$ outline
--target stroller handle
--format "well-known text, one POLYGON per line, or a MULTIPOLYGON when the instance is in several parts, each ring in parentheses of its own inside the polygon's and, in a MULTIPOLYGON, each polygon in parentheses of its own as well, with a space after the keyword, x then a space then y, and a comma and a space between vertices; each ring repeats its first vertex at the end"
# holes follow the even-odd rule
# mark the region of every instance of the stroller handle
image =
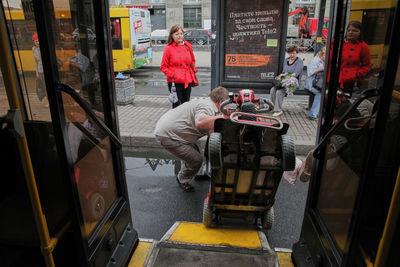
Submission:
POLYGON ((230 119, 232 122, 247 125, 257 126, 261 127, 274 129, 276 130, 280 130, 284 127, 282 121, 274 117, 267 116, 250 113, 240 112, 235 112, 230 115, 230 119), (253 117, 253 118, 260 119, 268 120, 270 122, 260 121, 254 121, 242 119, 237 118, 240 116, 253 117))
MULTIPOLYGON (((262 98, 259 99, 260 104, 266 104, 269 106, 266 108, 256 109, 256 113, 266 113, 270 111, 274 106, 272 102, 268 99, 262 98)), ((223 101, 220 106, 220 111, 224 114, 229 116, 231 114, 226 111, 225 106, 229 104, 234 103, 232 99, 228 99, 224 101, 223 101)), ((232 108, 231 111, 235 111, 237 110, 236 108, 232 108)))
POLYGON ((232 99, 228 99, 224 101, 223 101, 220 106, 220 111, 225 115, 229 115, 226 111, 224 107, 229 104, 233 103, 233 100, 232 99))

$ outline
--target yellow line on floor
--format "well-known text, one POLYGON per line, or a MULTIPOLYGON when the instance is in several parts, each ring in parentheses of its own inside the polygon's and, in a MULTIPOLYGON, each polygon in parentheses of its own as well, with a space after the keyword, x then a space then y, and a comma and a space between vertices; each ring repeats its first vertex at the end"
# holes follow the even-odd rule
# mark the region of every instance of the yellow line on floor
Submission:
POLYGON ((144 242, 140 241, 131 258, 129 263, 128 267, 142 267, 144 263, 152 245, 152 243, 150 242, 144 242))
POLYGON ((250 248, 261 248, 261 243, 259 238, 258 231, 254 230, 232 229, 216 229, 206 228, 203 224, 197 223, 192 223, 182 222, 177 228, 174 232, 169 239, 169 241, 178 242, 197 244, 213 245, 226 246, 245 247, 250 248))
POLYGON ((294 263, 293 265, 291 258, 291 253, 285 252, 278 252, 276 253, 278 258, 279 267, 294 267, 294 263))

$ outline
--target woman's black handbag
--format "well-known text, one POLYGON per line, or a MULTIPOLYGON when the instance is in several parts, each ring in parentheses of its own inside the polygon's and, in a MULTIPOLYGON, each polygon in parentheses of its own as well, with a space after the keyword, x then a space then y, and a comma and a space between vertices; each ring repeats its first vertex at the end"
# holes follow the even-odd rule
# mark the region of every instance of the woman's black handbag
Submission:
POLYGON ((321 71, 317 73, 314 78, 312 82, 312 86, 319 91, 322 91, 323 81, 324 73, 325 72, 321 71))

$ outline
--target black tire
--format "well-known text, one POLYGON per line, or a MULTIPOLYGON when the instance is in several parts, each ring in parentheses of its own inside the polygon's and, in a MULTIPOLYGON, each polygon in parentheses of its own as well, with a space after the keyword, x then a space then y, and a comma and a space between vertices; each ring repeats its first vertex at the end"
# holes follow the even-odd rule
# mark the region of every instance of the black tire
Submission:
POLYGON ((212 216, 213 218, 212 208, 208 206, 207 202, 207 198, 206 197, 204 201, 203 212, 203 223, 206 228, 208 228, 212 227, 212 216))
POLYGON ((94 192, 88 199, 85 205, 84 210, 84 216, 87 220, 92 222, 100 220, 103 216, 105 212, 105 199, 100 193, 94 192))
POLYGON ((174 165, 174 173, 176 177, 181 169, 181 160, 175 160, 174 165))
POLYGON ((220 168, 222 165, 222 153, 221 148, 222 138, 221 133, 217 132, 215 132, 210 135, 209 140, 209 148, 208 146, 210 164, 212 169, 220 168))
POLYGON ((262 219, 262 228, 268 230, 270 230, 272 227, 274 223, 274 209, 272 206, 270 209, 264 212, 262 219))
POLYGON ((295 169, 296 161, 295 147, 294 142, 291 136, 287 135, 281 135, 282 155, 282 169, 285 171, 292 171, 295 169))

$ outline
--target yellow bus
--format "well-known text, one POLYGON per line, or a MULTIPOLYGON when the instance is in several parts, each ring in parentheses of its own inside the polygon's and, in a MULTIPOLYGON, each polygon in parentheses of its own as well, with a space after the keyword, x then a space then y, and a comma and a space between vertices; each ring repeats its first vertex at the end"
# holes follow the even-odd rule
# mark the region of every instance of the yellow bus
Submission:
MULTIPOLYGON (((148 10, 132 8, 110 8, 110 15, 114 72, 120 72, 127 71, 139 68, 144 65, 152 62, 151 29, 150 14, 148 10)), ((32 49, 33 44, 32 37, 36 31, 35 24, 30 25, 25 18, 23 10, 8 10, 5 14, 9 29, 14 49, 14 54, 18 70, 29 71, 35 71, 35 64, 32 49)), ((69 65, 69 59, 76 55, 75 47, 75 43, 82 36, 79 32, 78 27, 74 29, 71 19, 71 14, 69 10, 56 10, 55 13, 57 23, 57 27, 55 38, 60 38, 56 42, 56 53, 58 58, 63 64, 60 70, 68 71, 69 65)), ((93 29, 87 29, 87 36, 89 45, 95 45, 95 35, 93 29)))
POLYGON ((152 62, 151 26, 150 13, 148 10, 133 8, 110 8, 110 17, 111 23, 113 58, 114 68, 114 72, 131 70, 139 68, 144 65, 152 62))

